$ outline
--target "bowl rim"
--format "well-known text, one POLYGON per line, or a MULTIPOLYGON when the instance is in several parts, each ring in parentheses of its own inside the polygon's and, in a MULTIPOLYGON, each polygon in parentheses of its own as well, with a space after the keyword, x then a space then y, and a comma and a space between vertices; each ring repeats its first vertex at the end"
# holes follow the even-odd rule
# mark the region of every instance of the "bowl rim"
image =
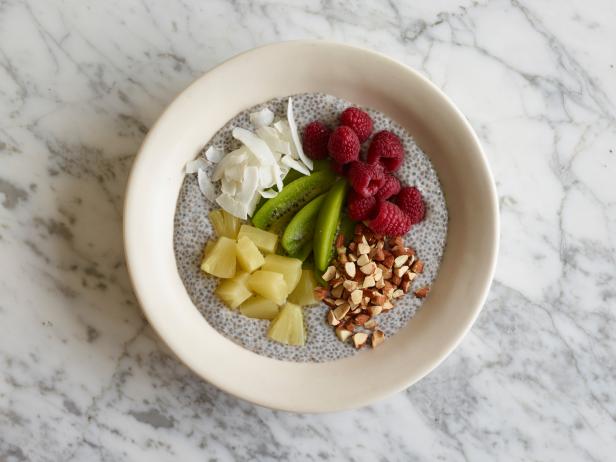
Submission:
POLYGON ((474 324, 485 303, 495 273, 500 239, 500 221, 497 191, 487 158, 477 135, 464 115, 447 95, 428 79, 412 68, 382 53, 365 48, 327 40, 291 40, 265 44, 242 52, 227 59, 201 75, 177 95, 164 110, 153 125, 144 139, 131 167, 126 189, 123 212, 123 229, 125 260, 129 277, 136 297, 147 320, 157 334, 171 350, 177 358, 198 376, 226 392, 242 399, 264 407, 294 412, 306 412, 310 413, 340 411, 368 405, 405 389, 422 379, 442 363, 459 345, 474 324), (366 54, 368 57, 386 61, 397 68, 401 73, 418 80, 423 84, 431 88, 463 126, 467 136, 478 154, 483 174, 487 181, 490 223, 488 223, 493 239, 485 243, 488 248, 489 259, 475 305, 468 308, 467 322, 456 331, 455 335, 447 339, 445 348, 432 358, 430 365, 415 373, 409 373, 406 380, 390 384, 371 393, 348 402, 325 406, 319 408, 296 405, 282 405, 274 398, 257 397, 253 394, 244 392, 241 388, 231 386, 228 382, 210 377, 199 368, 192 359, 178 351, 177 345, 165 336, 163 326, 159 324, 144 301, 144 293, 149 289, 138 279, 131 251, 133 239, 136 235, 130 219, 131 207, 139 193, 134 180, 144 157, 153 135, 174 110, 177 103, 204 79, 219 72, 227 65, 244 59, 253 53, 304 45, 308 45, 328 48, 332 47, 366 54))

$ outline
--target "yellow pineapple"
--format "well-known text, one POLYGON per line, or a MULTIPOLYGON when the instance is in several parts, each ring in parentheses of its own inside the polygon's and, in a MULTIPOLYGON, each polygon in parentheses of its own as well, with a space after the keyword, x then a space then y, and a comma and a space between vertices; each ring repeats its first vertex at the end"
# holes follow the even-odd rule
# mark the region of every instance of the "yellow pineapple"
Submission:
POLYGON ((261 267, 265 261, 263 256, 255 244, 246 236, 240 236, 237 242, 237 259, 240 266, 246 271, 250 273, 261 267))
POLYGON ((286 303, 281 309, 277 316, 271 322, 267 334, 270 339, 284 344, 300 346, 305 345, 306 334, 303 316, 303 311, 301 307, 292 303, 286 303))
POLYGON ((242 303, 240 307, 240 312, 245 316, 252 318, 272 320, 278 313, 278 306, 272 301, 260 296, 254 296, 242 303))
POLYGON ((248 273, 238 272, 234 277, 220 282, 215 292, 215 293, 229 308, 234 309, 251 297, 252 293, 248 288, 246 284, 250 275, 248 273))
POLYGON ((247 237, 262 251, 266 253, 271 253, 275 252, 278 236, 279 235, 262 230, 249 225, 241 225, 239 232, 238 237, 247 237))
POLYGON ((297 285, 301 277, 302 271, 302 261, 298 259, 272 254, 270 254, 265 257, 265 261, 262 267, 263 270, 277 272, 284 276, 287 286, 287 295, 293 291, 297 285))
POLYGON ((257 272, 252 273, 248 279, 247 284, 250 290, 274 302, 278 305, 282 305, 285 301, 288 292, 285 280, 282 274, 276 272, 260 270, 255 271, 257 272))
POLYGON ((300 280, 293 292, 289 295, 288 300, 301 306, 317 304, 318 302, 314 297, 314 290, 317 286, 317 285, 313 270, 305 269, 302 271, 300 280))
POLYGON ((220 237, 204 258, 201 265, 201 270, 219 278, 232 278, 236 272, 236 245, 235 241, 226 237, 220 237))
POLYGON ((218 237, 227 237, 233 239, 237 237, 240 225, 240 220, 227 212, 223 210, 212 210, 209 215, 210 220, 218 237))

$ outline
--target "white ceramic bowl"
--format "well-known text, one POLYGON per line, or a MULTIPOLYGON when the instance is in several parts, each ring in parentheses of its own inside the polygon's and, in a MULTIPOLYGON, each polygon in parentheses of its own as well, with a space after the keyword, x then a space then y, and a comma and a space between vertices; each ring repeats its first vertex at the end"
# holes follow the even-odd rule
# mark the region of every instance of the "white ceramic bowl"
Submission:
POLYGON ((496 192, 486 159, 476 135, 462 114, 440 90, 413 70, 378 53, 340 44, 314 41, 298 41, 273 44, 246 52, 227 61, 204 75, 177 97, 150 131, 133 165, 126 197, 124 216, 125 251, 129 270, 137 296, 151 325, 181 360, 200 376, 231 394, 267 407, 302 412, 323 412, 362 406, 408 387, 430 372, 457 346, 476 318, 483 304, 493 276, 498 246, 498 213, 496 192), (209 325, 190 300, 177 271, 172 242, 174 213, 185 165, 221 126, 240 111, 269 99, 303 92, 324 92, 382 111, 405 127, 431 159, 439 175, 449 211, 448 239, 438 276, 421 310, 403 329, 377 349, 329 363, 299 363, 279 361, 255 354, 228 340, 209 325))

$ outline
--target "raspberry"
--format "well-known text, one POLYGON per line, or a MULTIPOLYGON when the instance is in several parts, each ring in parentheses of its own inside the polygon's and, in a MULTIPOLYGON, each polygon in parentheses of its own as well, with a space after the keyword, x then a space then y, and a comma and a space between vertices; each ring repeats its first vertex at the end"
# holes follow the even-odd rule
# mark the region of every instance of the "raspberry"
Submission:
POLYGON ((358 194, 364 197, 372 196, 380 189, 384 176, 383 168, 378 164, 369 164, 359 161, 355 161, 351 165, 347 176, 352 187, 358 194))
POLYGON ((374 136, 369 147, 367 157, 367 162, 373 164, 379 162, 388 172, 392 172, 398 169, 404 160, 404 148, 399 138, 393 133, 389 131, 381 131, 374 136))
POLYGON ((395 199, 396 204, 410 217, 411 224, 416 224, 422 221, 425 215, 425 204, 421 194, 416 187, 403 187, 395 199))
POLYGON ((346 126, 340 126, 334 130, 329 139, 328 146, 329 153, 334 160, 340 164, 345 164, 357 160, 359 156, 360 148, 360 143, 358 137, 352 129, 346 126))
POLYGON ((377 201, 374 196, 363 197, 352 190, 350 190, 347 207, 349 219, 350 218, 355 221, 363 221, 372 218, 376 209, 377 201))
POLYGON ((303 135, 303 149, 310 158, 317 160, 326 158, 328 154, 327 146, 331 131, 326 125, 319 121, 313 121, 304 128, 303 135))
POLYGON ((375 232, 389 236, 400 236, 405 234, 411 229, 411 218, 396 205, 388 201, 383 201, 378 203, 378 210, 373 219, 368 222, 368 226, 375 232))
POLYGON ((349 107, 342 112, 340 116, 340 123, 341 125, 350 127, 356 134, 361 144, 368 139, 373 129, 373 122, 370 116, 366 112, 354 107, 349 107))
POLYGON ((399 193, 401 186, 400 182, 396 176, 390 175, 385 175, 382 185, 378 192, 376 194, 376 200, 385 200, 399 193))

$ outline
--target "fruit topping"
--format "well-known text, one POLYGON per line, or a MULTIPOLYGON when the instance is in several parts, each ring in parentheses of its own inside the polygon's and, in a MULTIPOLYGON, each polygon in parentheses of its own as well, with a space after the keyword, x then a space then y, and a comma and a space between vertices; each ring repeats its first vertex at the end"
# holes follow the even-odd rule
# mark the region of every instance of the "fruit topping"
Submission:
POLYGON ((287 226, 282 236, 281 243, 286 252, 292 257, 299 258, 303 251, 306 245, 310 246, 309 252, 312 250, 312 244, 314 237, 314 231, 317 217, 327 194, 325 193, 314 199, 301 209, 292 219, 287 226))
POLYGON ((240 311, 242 315, 252 318, 271 320, 278 314, 279 310, 277 305, 272 301, 260 296, 255 296, 248 299, 240 305, 240 311))
POLYGON ((422 221, 425 216, 425 205, 421 194, 416 187, 403 187, 395 199, 396 204, 408 215, 412 224, 416 224, 422 221))
POLYGON ((404 159, 404 148, 399 138, 392 132, 384 130, 374 135, 368 150, 367 159, 368 163, 373 164, 379 163, 389 172, 393 172, 399 168, 404 159))
POLYGON ((333 160, 342 165, 356 160, 359 158, 360 146, 360 142, 355 132, 350 127, 344 126, 339 126, 334 130, 329 139, 328 146, 329 153, 333 160))
POLYGON ((269 271, 282 274, 285 282, 286 289, 285 298, 295 289, 302 275, 302 261, 298 259, 272 254, 268 254, 261 269, 266 272, 269 271))
POLYGON ((301 346, 305 344, 306 334, 304 325, 303 312, 301 307, 292 303, 286 303, 281 309, 277 316, 272 320, 267 334, 270 339, 281 343, 290 345, 301 346))
POLYGON ((227 212, 223 210, 214 210, 210 212, 209 217, 215 232, 218 237, 227 237, 234 240, 237 237, 240 226, 240 220, 227 212))
POLYGON ((386 174, 379 190, 376 194, 376 200, 385 200, 399 193, 401 189, 401 185, 399 180, 395 176, 390 174, 386 174))
POLYGON ((245 301, 252 295, 246 284, 250 275, 248 273, 238 272, 233 278, 222 280, 215 291, 215 293, 229 308, 234 309, 236 308, 245 301))
POLYGON ((286 282, 282 274, 277 272, 272 271, 258 270, 253 273, 248 277, 247 284, 248 288, 253 292, 262 296, 280 305, 285 301, 288 294, 286 282))
POLYGON ((349 193, 347 209, 349 217, 353 220, 358 221, 368 220, 368 219, 372 218, 377 206, 377 201, 375 196, 364 197, 358 194, 354 190, 349 193))
POLYGON ((317 285, 313 270, 302 269, 301 277, 296 287, 290 295, 289 294, 288 301, 302 306, 313 305, 319 302, 314 297, 314 291, 317 285))
POLYGON ((369 227, 374 231, 378 233, 390 236, 400 236, 405 234, 410 230, 411 224, 411 219, 396 205, 388 201, 383 201, 378 204, 377 212, 373 219, 368 222, 369 227))
POLYGON ((326 269, 331 258, 336 231, 338 226, 347 191, 347 182, 343 179, 339 179, 327 194, 317 218, 314 237, 314 260, 317 270, 321 272, 326 269))
POLYGON ((276 197, 268 200, 257 211, 252 218, 252 221, 255 226, 262 229, 271 229, 276 223, 276 229, 282 230, 290 221, 296 213, 314 198, 328 190, 335 178, 333 172, 324 169, 323 171, 315 172, 308 176, 304 176, 286 185, 276 197))
POLYGON ((355 192, 364 197, 367 197, 375 195, 382 185, 384 174, 383 167, 379 164, 370 164, 360 161, 356 161, 351 164, 348 174, 349 180, 355 192))
POLYGON ((275 252, 278 238, 276 234, 272 233, 245 224, 240 226, 238 238, 247 237, 262 251, 267 253, 271 253, 275 252))
POLYGON ((207 253, 201 264, 201 270, 219 278, 232 278, 236 272, 236 245, 235 241, 227 237, 222 236, 207 253))
POLYGON ((330 135, 332 131, 326 125, 319 121, 313 121, 304 127, 303 136, 303 147, 306 154, 312 159, 317 160, 326 158, 328 154, 328 143, 330 135))
POLYGON ((243 236, 237 240, 236 248, 237 252, 237 262, 242 269, 250 273, 263 266, 265 259, 257 247, 250 238, 243 236))
POLYGON ((350 107, 345 109, 340 116, 340 123, 341 125, 350 127, 356 134, 361 144, 368 139, 372 132, 373 128, 373 122, 370 116, 365 112, 360 109, 354 107, 350 107))

